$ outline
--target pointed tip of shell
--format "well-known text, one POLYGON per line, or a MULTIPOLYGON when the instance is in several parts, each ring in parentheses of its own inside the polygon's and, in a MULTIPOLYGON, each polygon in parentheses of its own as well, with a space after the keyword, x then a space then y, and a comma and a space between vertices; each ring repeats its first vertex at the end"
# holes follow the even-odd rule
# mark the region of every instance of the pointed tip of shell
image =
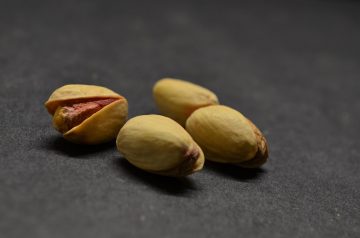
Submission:
POLYGON ((245 168, 257 168, 261 166, 266 163, 269 155, 269 149, 268 144, 266 139, 258 128, 248 119, 248 121, 252 128, 255 134, 257 140, 258 150, 254 157, 251 160, 240 163, 238 165, 245 168))
POLYGON ((183 177, 191 174, 201 170, 203 168, 205 160, 204 155, 200 147, 196 144, 188 149, 185 154, 185 158, 183 162, 175 168, 165 171, 155 171, 157 172, 151 171, 152 172, 161 175, 169 176, 174 177, 183 177))

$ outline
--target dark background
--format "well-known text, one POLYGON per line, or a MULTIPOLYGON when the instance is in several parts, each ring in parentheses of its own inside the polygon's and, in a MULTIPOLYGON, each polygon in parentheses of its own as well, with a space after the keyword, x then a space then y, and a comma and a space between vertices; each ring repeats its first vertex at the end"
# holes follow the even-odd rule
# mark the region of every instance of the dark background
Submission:
POLYGON ((140 1, 1 1, 0 6, 0 136, 0 237, 262 237, 360 237, 360 163, 360 95, 360 3, 355 1, 140 1), (262 129, 270 144, 270 160, 261 170, 249 171, 233 167, 207 163, 203 171, 184 179, 174 179, 147 174, 132 167, 119 155, 113 143, 91 147, 78 146, 67 143, 51 128, 51 120, 43 105, 52 91, 65 84, 80 83, 104 85, 128 97, 130 117, 141 114, 157 113, 150 90, 155 81, 166 76, 181 78, 200 84, 216 92, 222 103, 234 107, 250 118, 262 129))

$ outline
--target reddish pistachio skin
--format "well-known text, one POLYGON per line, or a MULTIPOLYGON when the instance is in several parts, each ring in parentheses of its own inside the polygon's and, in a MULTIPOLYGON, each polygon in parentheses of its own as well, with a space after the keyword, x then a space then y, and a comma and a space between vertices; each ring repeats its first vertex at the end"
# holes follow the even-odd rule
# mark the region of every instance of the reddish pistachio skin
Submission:
POLYGON ((63 137, 71 142, 79 144, 100 144, 115 139, 118 132, 127 120, 128 106, 127 100, 122 96, 107 88, 94 85, 89 85, 71 84, 59 88, 54 91, 45 104, 46 109, 53 117, 53 125, 56 130, 63 134, 63 137))

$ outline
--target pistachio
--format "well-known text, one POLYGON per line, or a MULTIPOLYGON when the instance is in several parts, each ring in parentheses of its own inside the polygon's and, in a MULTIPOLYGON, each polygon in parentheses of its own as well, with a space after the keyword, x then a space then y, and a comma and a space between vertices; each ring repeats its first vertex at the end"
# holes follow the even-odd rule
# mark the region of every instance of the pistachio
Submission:
POLYGON ((83 144, 100 144, 115 139, 120 129, 126 121, 128 112, 128 107, 127 100, 122 96, 105 87, 90 85, 70 84, 56 89, 51 95, 45 104, 48 111, 53 117, 53 125, 55 129, 62 133, 64 138, 74 143, 83 144))
POLYGON ((186 119, 190 116, 192 112, 199 108, 211 105, 215 105, 219 103, 217 97, 214 93, 209 90, 205 88, 189 82, 177 79, 165 78, 160 80, 154 85, 153 90, 153 96, 160 112, 164 115, 169 117, 173 119, 183 126, 185 126, 186 119))
POLYGON ((186 129, 203 150, 207 160, 208 159, 216 162, 237 164, 237 165, 248 168, 254 168, 259 167, 266 162, 268 155, 268 146, 265 138, 257 127, 248 119, 239 112, 229 107, 221 105, 215 105, 196 110, 188 119, 186 123, 186 129))
POLYGON ((177 123, 171 119, 160 115, 143 115, 132 118, 123 126, 118 135, 116 140, 117 148, 130 163, 139 168, 149 172, 162 175, 178 177, 185 176, 202 169, 204 162, 204 155, 201 149, 188 133, 177 123))

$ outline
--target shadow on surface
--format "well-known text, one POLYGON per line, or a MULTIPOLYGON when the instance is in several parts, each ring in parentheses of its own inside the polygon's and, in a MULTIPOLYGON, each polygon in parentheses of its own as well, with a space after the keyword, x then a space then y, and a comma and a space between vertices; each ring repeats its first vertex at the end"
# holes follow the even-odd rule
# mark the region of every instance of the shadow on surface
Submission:
POLYGON ((251 169, 249 169, 243 168, 235 165, 218 163, 210 161, 206 161, 204 168, 210 170, 223 177, 231 178, 240 181, 245 181, 243 182, 260 179, 266 172, 267 171, 261 168, 251 169))
POLYGON ((73 157, 85 159, 90 159, 90 157, 85 157, 92 154, 97 154, 105 151, 110 149, 111 148, 115 148, 114 142, 109 142, 104 144, 98 145, 84 145, 74 144, 65 140, 65 139, 60 136, 58 136, 52 135, 54 136, 49 136, 43 140, 40 141, 44 143, 40 145, 43 148, 50 151, 55 151, 56 153, 60 153, 66 155, 70 157, 73 157))
POLYGON ((147 172, 139 169, 129 163, 125 158, 117 158, 113 159, 114 166, 117 170, 121 171, 122 175, 124 174, 129 177, 130 177, 136 181, 146 185, 162 193, 170 195, 179 196, 191 196, 195 192, 199 190, 196 185, 192 179, 187 177, 179 178, 170 177, 153 174, 147 172))

